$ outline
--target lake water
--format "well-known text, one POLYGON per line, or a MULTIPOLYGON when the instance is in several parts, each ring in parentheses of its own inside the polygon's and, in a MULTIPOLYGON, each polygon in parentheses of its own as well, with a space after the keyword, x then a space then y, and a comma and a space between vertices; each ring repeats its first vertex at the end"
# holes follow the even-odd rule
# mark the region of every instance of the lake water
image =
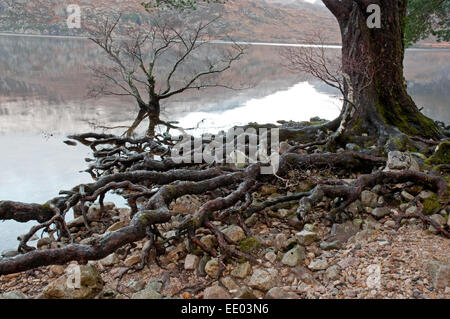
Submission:
MULTIPOLYGON (((79 172, 87 168, 83 158, 90 157, 90 150, 83 146, 68 146, 62 142, 67 135, 95 130, 95 125, 117 126, 130 124, 136 113, 136 107, 131 100, 114 98, 88 99, 87 94, 90 85, 91 73, 85 67, 103 62, 101 56, 95 47, 87 40, 0 36, 0 200, 10 200, 41 203, 56 196, 61 189, 69 189, 78 184, 92 181, 89 174, 79 172)), ((235 91, 220 89, 191 92, 181 96, 176 96, 164 106, 163 116, 167 119, 176 120, 184 127, 198 126, 200 131, 216 132, 237 124, 245 124, 249 122, 274 123, 278 120, 307 120, 315 115, 330 120, 339 114, 340 100, 334 93, 322 85, 302 76, 291 74, 284 68, 280 53, 281 48, 276 46, 250 46, 246 55, 231 71, 223 75, 223 79, 233 83, 252 84, 250 89, 235 91)), ((450 51, 407 51, 405 62, 405 72, 410 93, 426 115, 450 124, 450 51)), ((21 224, 10 221, 0 222, 0 251, 17 247, 16 237, 29 230, 31 223, 21 224)), ((124 204, 117 196, 109 199, 124 204)))

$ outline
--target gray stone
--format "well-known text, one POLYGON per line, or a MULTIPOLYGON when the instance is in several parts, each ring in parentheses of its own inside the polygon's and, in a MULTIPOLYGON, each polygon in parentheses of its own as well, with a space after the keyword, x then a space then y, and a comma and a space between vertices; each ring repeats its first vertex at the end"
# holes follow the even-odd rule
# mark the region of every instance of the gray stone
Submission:
POLYGON ((317 271, 324 270, 328 268, 328 264, 326 260, 324 259, 316 259, 312 261, 311 261, 308 267, 310 270, 317 271))
POLYGON ((364 190, 361 194, 361 202, 363 206, 373 207, 371 208, 373 208, 377 206, 378 196, 377 194, 367 190, 364 190))
POLYGON ((111 254, 101 260, 100 261, 101 264, 106 267, 115 265, 116 264, 120 261, 119 260, 118 256, 114 253, 111 254))
POLYGON ((251 264, 248 262, 244 262, 246 263, 241 263, 236 266, 230 273, 232 277, 243 279, 250 275, 252 270, 251 264))
POLYGON ((405 199, 409 201, 413 201, 414 200, 414 196, 410 194, 404 190, 401 192, 401 196, 405 199))
POLYGON ((162 295, 158 292, 154 290, 151 288, 146 288, 142 290, 137 292, 132 295, 131 299, 162 299, 162 295))
POLYGON ((236 295, 236 298, 239 299, 257 299, 257 298, 251 288, 245 286, 241 288, 240 288, 236 295))
POLYGON ((1 255, 6 258, 12 258, 20 254, 17 250, 6 250, 2 252, 1 255))
POLYGON ((200 240, 206 247, 210 248, 214 248, 217 244, 217 240, 215 236, 213 235, 208 235, 201 237, 200 240))
POLYGON ((207 255, 203 255, 199 262, 198 269, 198 275, 201 276, 206 276, 206 273, 205 268, 207 263, 210 259, 211 258, 207 255))
POLYGON ((10 291, 12 292, 3 293, 5 294, 0 294, 0 299, 29 299, 29 297, 21 292, 19 291, 10 291))
POLYGON ((227 276, 220 279, 221 283, 229 290, 235 290, 237 291, 240 287, 240 286, 236 284, 236 282, 229 276, 227 276))
POLYGON ((274 280, 273 280, 271 276, 267 271, 259 269, 258 269, 253 272, 253 274, 251 278, 250 277, 249 285, 250 287, 263 291, 267 291, 275 286, 274 280))
POLYGON ((362 211, 361 201, 357 200, 353 202, 346 208, 346 210, 354 215, 356 215, 360 212, 362 211))
POLYGON ((320 248, 323 250, 327 251, 329 250, 340 249, 342 248, 342 244, 339 240, 335 240, 335 241, 328 242, 324 241, 320 243, 320 248))
POLYGON ((433 287, 436 288, 441 289, 445 289, 446 287, 450 287, 450 263, 438 261, 432 261, 427 264, 427 269, 432 281, 433 287))
POLYGON ((433 196, 434 194, 435 196, 435 193, 430 191, 424 190, 425 191, 421 191, 418 196, 419 196, 420 199, 425 200, 433 196))
POLYGON ((87 299, 95 297, 103 288, 103 281, 99 272, 93 265, 87 265, 77 266, 79 265, 69 265, 66 269, 66 274, 53 281, 43 289, 43 297, 50 299, 87 299))
POLYGON ((305 249, 301 246, 297 246, 285 253, 281 261, 283 264, 292 267, 294 267, 301 263, 306 257, 305 256, 305 249))
POLYGON ((53 242, 54 242, 54 239, 46 237, 47 238, 42 238, 38 240, 37 244, 37 248, 39 249, 44 246, 49 245, 53 242))
POLYGON ((211 278, 215 278, 218 276, 219 268, 219 262, 217 258, 213 258, 206 263, 205 267, 205 271, 211 278))
POLYGON ((300 244, 306 246, 311 244, 315 241, 317 240, 317 234, 314 232, 313 232, 306 230, 302 230, 302 231, 296 234, 296 236, 300 244))
POLYGON ((184 268, 186 270, 193 270, 197 269, 199 261, 200 260, 198 256, 192 254, 188 254, 185 259, 184 268))
POLYGON ((286 291, 279 287, 273 287, 266 293, 265 298, 268 299, 295 299, 299 297, 294 293, 286 291))
POLYGON ((327 241, 339 241, 343 243, 347 242, 348 239, 353 236, 359 231, 359 227, 354 224, 350 221, 348 221, 342 224, 333 224, 331 231, 330 236, 327 241))
POLYGON ((272 251, 270 251, 265 254, 265 259, 272 263, 274 263, 276 261, 277 257, 277 255, 272 251))
POLYGON ((231 299, 231 295, 229 293, 225 288, 221 287, 218 285, 214 285, 210 287, 209 287, 204 290, 204 299, 231 299))
POLYGON ((244 230, 240 227, 236 225, 232 225, 221 231, 233 241, 237 243, 238 242, 246 238, 244 230))
POLYGON ((151 289, 157 292, 161 292, 161 291, 163 284, 161 281, 155 278, 151 278, 146 287, 146 289, 151 289))
POLYGON ((390 214, 390 210, 388 208, 384 207, 377 207, 379 208, 375 208, 371 213, 371 215, 378 219, 380 219, 390 214))
POLYGON ((274 241, 274 247, 278 250, 283 250, 287 247, 287 243, 288 239, 286 235, 284 233, 280 233, 276 235, 274 241))
POLYGON ((331 281, 332 280, 336 280, 340 278, 340 272, 341 270, 339 266, 338 265, 334 265, 330 267, 325 271, 325 277, 326 279, 331 281))
POLYGON ((418 207, 414 205, 409 207, 408 207, 405 212, 407 214, 413 214, 417 212, 418 211, 418 207))
POLYGON ((399 151, 392 151, 388 153, 388 158, 386 168, 384 169, 385 171, 406 170, 413 170, 417 171, 421 169, 420 168, 418 164, 414 158, 409 154, 407 153, 403 153, 399 151))

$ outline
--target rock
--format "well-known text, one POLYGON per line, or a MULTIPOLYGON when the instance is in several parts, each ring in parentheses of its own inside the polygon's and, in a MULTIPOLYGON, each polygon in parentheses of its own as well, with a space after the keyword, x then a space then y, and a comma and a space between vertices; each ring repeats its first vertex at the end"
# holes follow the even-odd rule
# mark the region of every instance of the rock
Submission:
POLYGON ((327 251, 329 250, 340 249, 342 248, 342 244, 339 240, 335 240, 335 241, 328 242, 324 241, 320 243, 320 248, 323 250, 327 251))
POLYGON ((237 291, 240 287, 240 286, 236 284, 236 282, 229 276, 225 276, 227 277, 224 277, 220 280, 223 285, 229 290, 235 290, 237 291))
POLYGON ((430 191, 424 190, 425 191, 421 191, 418 196, 420 199, 425 200, 435 195, 435 193, 430 191))
POLYGON ((162 295, 158 292, 154 290, 151 288, 146 288, 142 290, 137 292, 132 295, 131 299, 162 299, 162 295))
POLYGON ((372 192, 373 191, 364 190, 361 194, 361 202, 363 206, 364 206, 372 207, 373 208, 377 206, 378 199, 378 195, 377 194, 372 192))
POLYGON ((214 248, 217 244, 217 240, 215 236, 213 235, 208 235, 201 237, 200 240, 206 247, 210 248, 214 248))
POLYGON ((246 286, 240 288, 236 294, 236 298, 239 299, 257 299, 257 298, 254 293, 252 289, 246 286))
POLYGON ((202 276, 206 276, 206 273, 205 268, 207 263, 210 259, 211 258, 207 255, 203 255, 199 262, 198 269, 198 275, 204 277, 202 276))
POLYGON ((58 265, 53 265, 49 267, 50 273, 51 271, 54 275, 61 276, 63 274, 64 274, 66 268, 64 266, 58 265))
POLYGON ((353 236, 359 231, 359 227, 354 224, 350 221, 348 221, 342 224, 333 224, 332 227, 331 231, 330 236, 327 241, 338 241, 342 243, 346 243, 348 239, 353 236))
POLYGON ((258 214, 252 214, 250 217, 245 220, 245 224, 250 227, 256 225, 256 224, 258 221, 258 214))
POLYGON ((347 268, 358 264, 359 262, 359 258, 357 257, 347 257, 343 259, 341 259, 338 263, 338 265, 343 269, 347 269, 347 268))
POLYGON ((210 287, 209 287, 204 290, 204 299, 231 299, 231 295, 229 293, 225 288, 221 287, 218 285, 214 285, 210 287))
POLYGON ((380 219, 390 214, 390 210, 388 208, 384 207, 377 207, 379 208, 375 208, 371 213, 371 215, 375 217, 376 219, 380 219))
POLYGON ((95 297, 103 288, 103 281, 99 272, 93 265, 84 265, 80 266, 76 265, 69 265, 66 269, 66 273, 62 276, 52 282, 44 288, 43 293, 44 298, 53 299, 87 299, 95 297))
POLYGON ((172 208, 173 211, 183 215, 188 214, 192 214, 196 212, 200 207, 202 203, 196 198, 194 196, 190 195, 186 195, 177 199, 174 204, 172 208))
POLYGON ((410 194, 404 190, 401 192, 401 196, 405 199, 409 201, 413 201, 414 200, 414 196, 410 194))
POLYGON ((287 247, 287 243, 288 239, 286 235, 284 233, 280 233, 276 235, 274 241, 274 247, 278 250, 282 251, 283 250, 287 247))
POLYGON ((119 217, 120 221, 125 222, 130 222, 131 218, 131 213, 132 213, 131 209, 127 208, 122 208, 120 209, 119 210, 119 217))
POLYGON ((2 256, 6 258, 12 258, 20 254, 17 250, 6 250, 2 252, 1 255, 2 256))
POLYGON ((353 202, 346 208, 346 210, 354 215, 356 215, 360 212, 362 211, 362 206, 360 201, 358 200, 357 200, 353 202))
POLYGON ((143 280, 133 280, 135 279, 131 280, 129 284, 127 285, 135 292, 136 292, 140 291, 144 289, 146 285, 146 282, 143 280))
POLYGON ((432 261, 427 264, 427 269, 432 281, 433 287, 436 288, 441 289, 445 289, 446 287, 450 287, 450 263, 439 261, 432 261))
POLYGON ((126 221, 120 221, 111 225, 106 231, 107 232, 112 232, 120 229, 124 227, 128 226, 129 223, 126 221))
POLYGON ((392 220, 389 220, 385 222, 384 225, 389 228, 395 228, 396 226, 396 222, 392 220))
POLYGON ((250 287, 261 290, 262 291, 267 291, 275 286, 275 284, 271 276, 267 271, 259 269, 258 269, 253 272, 253 274, 250 279, 249 284, 250 287))
POLYGON ((129 257, 124 261, 124 265, 128 267, 130 267, 140 262, 141 260, 141 256, 139 255, 133 255, 129 257))
POLYGON ((419 165, 411 155, 407 153, 403 153, 399 151, 392 151, 388 153, 388 158, 386 166, 385 171, 406 170, 412 170, 419 171, 420 169, 419 165))
POLYGON ((414 205, 409 207, 408 207, 405 212, 407 214, 413 214, 417 212, 418 211, 418 207, 414 205))
POLYGON ((272 185, 263 185, 260 190, 260 193, 264 196, 270 195, 276 193, 278 188, 272 185))
POLYGON ((238 242, 246 238, 245 233, 242 228, 236 225, 232 225, 221 231, 233 241, 237 243, 238 242))
POLYGON ((270 251, 265 254, 265 259, 272 263, 274 263, 276 261, 277 257, 277 255, 272 251, 270 251))
POLYGON ((447 221, 446 221, 445 217, 441 216, 443 215, 437 214, 435 214, 429 217, 434 220, 442 226, 444 226, 445 225, 447 221))
MULTIPOLYGON (((446 222, 447 224, 446 218, 439 214, 435 214, 431 216, 430 217, 430 218, 437 222, 440 226, 445 226, 446 222)), ((439 230, 435 229, 431 224, 428 229, 433 233, 436 234, 439 232, 437 231, 439 230)))
POLYGON ((40 249, 44 246, 49 245, 53 242, 54 242, 54 239, 46 237, 47 238, 42 238, 38 240, 37 244, 37 248, 40 249))
POLYGON ((286 291, 279 287, 273 287, 266 293, 265 298, 268 299, 293 299, 297 297, 298 299, 298 297, 295 293, 289 292, 286 291))
POLYGON ((161 281, 155 278, 152 278, 148 283, 146 287, 146 289, 151 289, 157 292, 161 292, 161 291, 163 284, 161 281))
POLYGON ((288 224, 292 227, 298 230, 301 230, 303 226, 303 222, 301 222, 295 215, 288 220, 288 224))
POLYGON ((326 260, 324 259, 316 259, 312 261, 311 261, 308 267, 310 270, 317 271, 324 270, 328 268, 328 264, 326 260))
POLYGON ((280 144, 279 153, 280 155, 285 153, 292 147, 289 143, 285 142, 281 142, 280 144))
POLYGON ((217 258, 213 258, 206 263, 205 267, 205 271, 211 278, 215 278, 218 276, 219 268, 219 263, 217 258))
POLYGON ((100 260, 101 265, 107 267, 112 266, 119 263, 120 260, 119 259, 117 255, 118 254, 113 253, 100 260))
POLYGON ((336 280, 340 278, 340 272, 341 270, 339 266, 338 265, 334 265, 330 267, 325 271, 325 277, 326 279, 331 281, 332 280, 336 280))
POLYGON ((307 246, 313 243, 313 242, 317 240, 317 234, 314 232, 306 230, 302 230, 302 231, 296 234, 296 236, 298 240, 301 245, 307 246))
POLYGON ((10 291, 12 292, 7 292, 3 294, 0 294, 0 299, 29 299, 29 297, 23 293, 19 291, 10 291))
POLYGON ((246 263, 241 263, 236 266, 230 273, 232 277, 243 279, 250 275, 252 270, 251 264, 248 262, 244 262, 246 263))
POLYGON ((199 261, 200 261, 199 257, 195 255, 189 254, 188 254, 185 259, 184 268, 186 270, 193 270, 197 269, 199 261))
POLYGON ((300 246, 297 246, 285 253, 281 261, 282 263, 283 264, 292 267, 294 267, 301 263, 306 257, 305 256, 305 251, 304 247, 300 246))
MULTIPOLYGON (((96 203, 94 204, 92 204, 89 208, 87 214, 88 219, 91 220, 101 219, 102 215, 100 204, 96 203)), ((115 204, 111 202, 105 202, 104 205, 104 210, 105 212, 111 210, 112 210, 115 208, 115 204)))

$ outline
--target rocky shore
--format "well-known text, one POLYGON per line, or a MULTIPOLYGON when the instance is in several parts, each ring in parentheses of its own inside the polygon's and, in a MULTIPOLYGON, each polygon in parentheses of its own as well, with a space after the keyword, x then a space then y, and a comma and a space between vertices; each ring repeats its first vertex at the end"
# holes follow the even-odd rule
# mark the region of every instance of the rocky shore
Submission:
MULTIPOLYGON (((77 262, 64 265, 56 265, 0 277, 0 298, 12 299, 35 298, 115 298, 119 299, 218 298, 287 298, 291 299, 322 298, 450 298, 450 240, 440 235, 433 226, 427 226, 418 218, 398 218, 404 214, 410 214, 419 210, 416 199, 424 203, 423 211, 425 215, 433 211, 436 193, 412 183, 393 185, 378 185, 362 192, 360 198, 348 207, 341 223, 333 223, 325 218, 331 199, 325 199, 316 207, 305 225, 301 224, 295 214, 297 206, 289 202, 253 215, 242 223, 226 224, 216 220, 214 224, 236 244, 234 248, 257 257, 257 264, 244 260, 224 260, 225 268, 219 279, 219 259, 209 256, 187 240, 169 248, 155 260, 156 249, 150 250, 148 265, 143 270, 122 272, 141 263, 141 251, 149 243, 142 241, 121 248, 104 259, 79 266, 77 262)), ((280 182, 276 185, 265 185, 252 195, 257 202, 298 191, 308 191, 311 187, 309 182, 334 173, 326 170, 290 171, 288 183, 280 182)), ((98 204, 91 205, 88 212, 94 237, 104 232, 113 231, 129 225, 131 212, 128 208, 117 208, 111 203, 105 203, 108 218, 104 218, 98 204)), ((207 195, 196 196, 186 195, 171 204, 171 210, 180 213, 177 217, 195 212, 207 199, 207 195)), ((409 154, 397 153, 389 157, 386 169, 396 170, 409 169, 419 170, 422 162, 409 154)), ((81 243, 87 243, 88 239, 81 216, 67 224, 81 243)), ((217 239, 208 228, 197 228, 196 235, 207 248, 217 247, 217 239)), ((445 227, 450 226, 448 207, 428 217, 445 227)), ((56 248, 66 245, 49 237, 37 240, 38 249, 56 248)), ((166 238, 173 236, 181 218, 174 218, 164 226, 166 238)), ((345 181, 350 182, 359 176, 351 173, 345 181)), ((14 252, 4 252, 5 257, 12 257, 14 252)))

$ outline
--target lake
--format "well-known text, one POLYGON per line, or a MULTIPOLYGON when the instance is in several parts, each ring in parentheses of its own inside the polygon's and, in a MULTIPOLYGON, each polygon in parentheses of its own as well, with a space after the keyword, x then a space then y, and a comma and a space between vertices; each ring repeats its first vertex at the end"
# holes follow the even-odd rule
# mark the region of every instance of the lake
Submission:
MULTIPOLYGON (((91 181, 90 174, 79 172, 86 168, 85 158, 90 156, 89 148, 82 146, 68 146, 62 142, 67 135, 95 130, 101 132, 99 125, 118 126, 130 124, 136 114, 137 108, 130 99, 113 97, 94 99, 87 98, 87 93, 93 79, 87 66, 102 63, 103 59, 94 45, 86 39, 41 38, 0 35, 0 200, 10 200, 41 203, 56 196, 60 190, 91 181)), ((230 72, 222 75, 224 80, 252 87, 244 90, 211 89, 192 92, 175 97, 164 105, 163 118, 176 120, 184 127, 198 126, 197 132, 215 132, 235 125, 251 122, 274 123, 279 120, 303 121, 315 116, 331 120, 338 115, 341 102, 334 92, 317 82, 300 75, 291 74, 284 68, 280 52, 282 46, 272 45, 250 45, 247 53, 230 72)), ((450 50, 412 50, 407 52, 405 60, 405 73, 410 94, 426 115, 450 124, 450 50)), ((17 236, 26 232, 33 223, 21 224, 10 221, 0 222, 0 251, 17 247, 17 236)), ((125 205, 116 195, 108 197, 120 205, 125 205)), ((216 50, 226 44, 216 44, 216 50)), ((122 133, 123 129, 112 132, 122 133)))

